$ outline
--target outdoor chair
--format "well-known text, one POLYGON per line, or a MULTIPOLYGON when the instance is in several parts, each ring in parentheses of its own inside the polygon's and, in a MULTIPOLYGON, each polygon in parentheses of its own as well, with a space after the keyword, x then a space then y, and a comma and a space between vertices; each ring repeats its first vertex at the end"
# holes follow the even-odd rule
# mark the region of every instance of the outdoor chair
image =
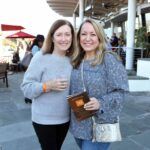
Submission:
POLYGON ((8 87, 8 83, 7 72, 7 63, 0 63, 0 79, 3 79, 3 82, 6 83, 6 87, 8 87))

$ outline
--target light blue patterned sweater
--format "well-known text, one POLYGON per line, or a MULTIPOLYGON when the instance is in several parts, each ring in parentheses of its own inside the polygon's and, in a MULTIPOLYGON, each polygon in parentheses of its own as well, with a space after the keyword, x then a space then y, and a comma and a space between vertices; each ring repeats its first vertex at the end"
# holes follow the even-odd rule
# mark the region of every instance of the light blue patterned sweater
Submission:
POLYGON ((69 121, 70 117, 70 111, 67 100, 66 101, 66 96, 68 96, 69 91, 69 87, 65 90, 61 92, 51 90, 51 91, 47 93, 43 93, 42 84, 47 81, 51 79, 62 78, 67 78, 69 83, 70 82, 70 78, 72 67, 70 63, 70 59, 66 56, 62 57, 52 54, 47 54, 43 55, 41 51, 38 51, 32 59, 30 64, 24 76, 23 83, 21 84, 21 88, 23 92, 25 97, 27 97, 31 99, 33 99, 32 106, 32 121, 33 121, 40 124, 59 124, 64 123, 69 121))
MULTIPOLYGON (((83 67, 84 71, 84 80, 87 91, 88 92, 90 97, 94 97, 98 99, 100 103, 100 109, 96 114, 96 122, 103 123, 113 123, 117 121, 117 117, 118 117, 122 109, 123 105, 124 97, 128 92, 128 86, 127 75, 124 67, 121 62, 117 60, 117 58, 113 55, 109 53, 107 53, 104 58, 104 62, 101 64, 95 66, 95 67, 91 66, 91 61, 84 61, 83 67)), ((71 121, 70 130, 73 135, 78 138, 83 139, 91 140, 92 138, 92 119, 90 118, 80 122, 76 120, 75 116, 74 115, 72 111, 71 114, 71 121)), ((73 69, 71 77, 71 85, 70 94, 74 94, 83 91, 83 83, 81 77, 81 63, 79 69, 73 69)))

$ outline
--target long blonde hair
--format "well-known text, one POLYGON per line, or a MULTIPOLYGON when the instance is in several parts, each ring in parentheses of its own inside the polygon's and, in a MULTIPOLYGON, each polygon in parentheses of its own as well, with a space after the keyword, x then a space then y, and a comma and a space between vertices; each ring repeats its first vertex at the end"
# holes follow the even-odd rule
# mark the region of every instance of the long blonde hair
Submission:
POLYGON ((80 26, 78 31, 77 34, 77 47, 76 51, 74 51, 72 62, 72 64, 76 69, 79 66, 83 58, 84 58, 85 52, 81 46, 80 41, 80 37, 81 29, 84 24, 88 22, 89 23, 93 26, 94 29, 99 40, 99 45, 96 50, 96 54, 95 58, 92 63, 93 67, 94 66, 98 64, 102 63, 103 57, 104 57, 104 53, 106 50, 106 38, 103 28, 100 24, 100 23, 97 22, 91 19, 86 19, 80 26))
POLYGON ((43 54, 49 53, 53 53, 54 48, 53 37, 54 34, 58 28, 64 25, 68 25, 71 29, 72 38, 72 42, 70 47, 66 53, 66 56, 68 56, 72 57, 75 47, 75 34, 74 29, 72 25, 69 21, 61 19, 60 19, 56 21, 55 21, 51 27, 45 40, 43 45, 42 50, 43 54))

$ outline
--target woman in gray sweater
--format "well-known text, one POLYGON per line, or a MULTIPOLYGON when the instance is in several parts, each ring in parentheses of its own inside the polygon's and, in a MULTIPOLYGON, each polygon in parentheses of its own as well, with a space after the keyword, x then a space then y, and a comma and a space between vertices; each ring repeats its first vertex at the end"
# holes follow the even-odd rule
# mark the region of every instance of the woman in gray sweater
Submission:
MULTIPOLYGON (((128 84, 126 72, 122 62, 117 59, 117 57, 110 53, 106 49, 105 37, 104 32, 101 26, 96 22, 90 19, 86 19, 81 25, 77 34, 77 43, 78 49, 74 52, 73 65, 74 68, 72 72, 71 79, 70 90, 71 94, 81 93, 84 89, 81 73, 81 68, 83 71, 83 77, 86 89, 88 93, 90 98, 90 102, 86 103, 83 107, 87 110, 97 110, 97 113, 94 115, 97 123, 113 123, 117 122, 117 119, 121 111, 123 102, 124 101, 124 97, 128 90, 128 84)), ((73 134, 75 138, 77 143, 82 150, 107 150, 110 144, 111 143, 96 142, 92 142, 93 134, 93 123, 91 117, 82 121, 77 121, 77 120, 73 112, 71 114, 71 119, 70 130, 72 134, 73 134)))
POLYGON ((37 52, 33 58, 24 76, 23 82, 21 88, 23 92, 25 97, 32 99, 32 119, 34 128, 38 138, 41 145, 42 150, 60 150, 65 137, 68 130, 69 124, 69 118, 70 120, 69 114, 70 112, 67 100, 66 101, 66 96, 68 96, 69 88, 70 78, 72 67, 70 61, 70 57, 72 56, 74 49, 74 30, 70 22, 63 20, 57 20, 51 27, 45 40, 41 51, 37 52))

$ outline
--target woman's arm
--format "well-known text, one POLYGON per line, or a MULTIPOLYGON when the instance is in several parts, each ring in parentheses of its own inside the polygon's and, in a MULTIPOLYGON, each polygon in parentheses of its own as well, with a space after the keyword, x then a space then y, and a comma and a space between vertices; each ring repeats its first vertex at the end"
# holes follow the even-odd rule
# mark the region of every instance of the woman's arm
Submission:
POLYGON ((111 54, 105 54, 104 63, 105 67, 106 81, 107 89, 107 93, 101 97, 100 96, 99 102, 100 100, 100 110, 98 113, 98 114, 103 115, 104 118, 110 117, 110 115, 113 119, 113 117, 117 117, 120 113, 122 109, 123 106, 123 102, 125 97, 128 92, 128 85, 127 74, 125 69, 121 61, 117 60, 117 58, 111 54))
POLYGON ((40 53, 37 53, 39 54, 34 57, 33 57, 27 70, 25 73, 23 81, 21 85, 21 89, 23 92, 25 97, 32 99, 37 97, 41 95, 43 92, 43 83, 41 81, 42 75, 43 73, 41 61, 41 57, 42 57, 40 53))

